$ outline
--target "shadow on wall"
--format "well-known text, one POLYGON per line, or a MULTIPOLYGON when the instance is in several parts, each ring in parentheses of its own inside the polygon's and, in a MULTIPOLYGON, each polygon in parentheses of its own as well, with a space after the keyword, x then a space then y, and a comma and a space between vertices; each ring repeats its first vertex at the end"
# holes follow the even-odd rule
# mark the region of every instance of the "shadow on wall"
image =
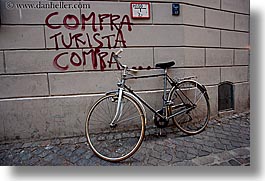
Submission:
POLYGON ((263 66, 262 67, 261 50, 262 46, 261 41, 262 32, 262 28, 261 26, 262 22, 261 17, 261 12, 253 11, 252 10, 250 18, 250 43, 251 47, 250 54, 250 67, 249 65, 250 71, 250 108, 251 116, 250 114, 251 126, 250 130, 251 132, 251 163, 252 167, 256 174, 261 173, 261 147, 262 143, 261 139, 262 127, 260 124, 262 123, 262 109, 263 105, 260 98, 259 98, 262 94, 261 89, 262 91, 262 80, 261 73, 265 70, 262 70, 263 66))

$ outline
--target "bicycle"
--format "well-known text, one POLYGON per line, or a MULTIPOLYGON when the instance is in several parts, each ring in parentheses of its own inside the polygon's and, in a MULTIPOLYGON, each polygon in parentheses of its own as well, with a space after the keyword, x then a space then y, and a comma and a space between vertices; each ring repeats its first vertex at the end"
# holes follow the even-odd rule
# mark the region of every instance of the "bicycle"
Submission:
POLYGON ((119 60, 120 56, 119 55, 123 50, 121 49, 113 55, 115 60, 122 69, 121 80, 117 83, 118 89, 113 91, 108 92, 98 100, 94 104, 87 115, 85 129, 87 139, 90 147, 95 154, 102 159, 112 162, 116 162, 124 160, 133 155, 139 148, 145 136, 145 132, 147 120, 146 117, 145 106, 154 113, 153 121, 158 128, 166 128, 171 119, 179 129, 185 133, 190 135, 199 133, 203 131, 207 125, 210 115, 210 109, 209 98, 205 86, 194 80, 191 80, 195 77, 187 77, 180 80, 175 80, 169 76, 167 70, 171 67, 175 65, 174 61, 156 64, 156 68, 160 68, 163 69, 163 73, 138 76, 134 75, 139 70, 129 69, 127 65, 123 65, 119 60), (151 77, 163 77, 164 84, 163 93, 163 105, 160 110, 156 110, 151 106, 128 86, 126 85, 126 81, 132 79, 140 79, 149 78, 151 77), (167 90, 167 84, 169 83, 171 88, 167 90))

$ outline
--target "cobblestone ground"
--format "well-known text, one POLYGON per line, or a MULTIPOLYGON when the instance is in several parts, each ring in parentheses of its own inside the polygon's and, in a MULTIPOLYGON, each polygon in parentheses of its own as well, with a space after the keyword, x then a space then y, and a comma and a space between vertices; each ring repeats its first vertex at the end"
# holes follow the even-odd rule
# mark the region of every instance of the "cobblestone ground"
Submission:
POLYGON ((250 118, 249 113, 242 113, 233 116, 211 120, 206 130, 199 134, 192 136, 186 136, 179 131, 175 132, 176 128, 165 129, 166 136, 162 137, 155 136, 157 131, 152 128, 147 129, 147 135, 140 149, 130 158, 119 163, 113 163, 107 162, 96 157, 87 145, 85 137, 77 137, 20 143, 0 143, 0 165, 25 166, 96 166, 100 165, 105 166, 168 166, 244 166, 250 166, 250 118))

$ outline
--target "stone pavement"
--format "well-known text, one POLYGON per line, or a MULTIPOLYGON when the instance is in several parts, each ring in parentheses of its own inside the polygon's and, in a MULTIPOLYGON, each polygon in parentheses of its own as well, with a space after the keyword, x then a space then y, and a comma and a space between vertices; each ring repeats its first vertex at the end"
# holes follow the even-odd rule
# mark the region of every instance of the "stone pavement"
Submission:
POLYGON ((154 127, 147 129, 147 135, 140 149, 130 158, 119 163, 113 163, 107 162, 96 157, 87 145, 85 137, 77 137, 27 142, 7 143, 0 143, 0 165, 25 166, 94 166, 102 165, 103 166, 189 166, 250 166, 250 113, 241 113, 227 117, 214 119, 210 121, 208 126, 204 132, 193 136, 188 136, 183 134, 175 128, 168 128, 163 131, 167 132, 166 137, 160 137, 156 136, 154 127))

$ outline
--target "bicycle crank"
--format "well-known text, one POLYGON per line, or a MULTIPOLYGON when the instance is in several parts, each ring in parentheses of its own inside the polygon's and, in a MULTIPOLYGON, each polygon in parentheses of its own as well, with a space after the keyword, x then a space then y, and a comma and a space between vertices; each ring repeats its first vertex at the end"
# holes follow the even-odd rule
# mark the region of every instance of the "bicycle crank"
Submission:
MULTIPOLYGON (((168 120, 164 118, 164 119, 159 117, 155 114, 153 118, 154 124, 159 128, 164 128, 168 126, 169 122, 169 120, 168 120)), ((159 110, 156 112, 162 115, 163 115, 164 110, 163 109, 159 110)))

